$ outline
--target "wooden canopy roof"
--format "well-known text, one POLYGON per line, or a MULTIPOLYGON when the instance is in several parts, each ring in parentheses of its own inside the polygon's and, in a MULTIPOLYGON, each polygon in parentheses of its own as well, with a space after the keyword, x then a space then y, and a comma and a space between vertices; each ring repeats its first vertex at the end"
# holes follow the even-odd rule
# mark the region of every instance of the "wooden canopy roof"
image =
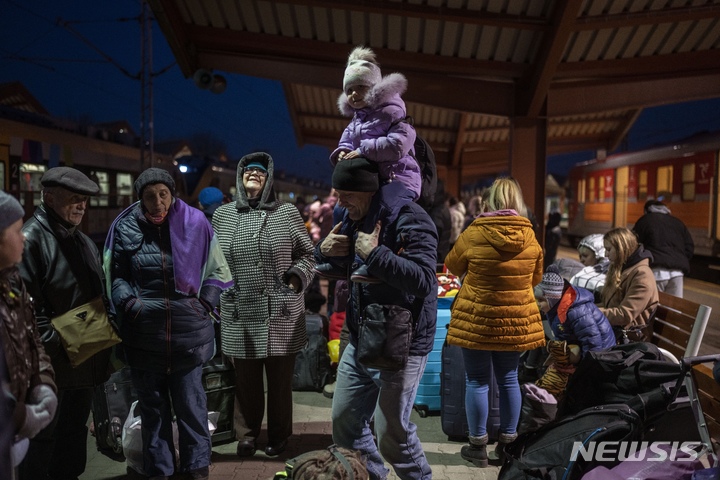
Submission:
POLYGON ((200 68, 280 80, 283 84, 299 144, 335 146, 348 119, 340 116, 336 106, 347 56, 355 45, 367 45, 376 52, 384 75, 397 70, 407 76, 410 86, 404 96, 416 127, 436 151, 440 175, 453 179, 449 188, 507 170, 523 140, 512 137, 519 121, 541 126, 535 162, 543 164, 533 171, 542 183, 546 155, 617 147, 644 107, 720 97, 720 0, 278 0, 148 0, 185 76, 190 77, 200 68))

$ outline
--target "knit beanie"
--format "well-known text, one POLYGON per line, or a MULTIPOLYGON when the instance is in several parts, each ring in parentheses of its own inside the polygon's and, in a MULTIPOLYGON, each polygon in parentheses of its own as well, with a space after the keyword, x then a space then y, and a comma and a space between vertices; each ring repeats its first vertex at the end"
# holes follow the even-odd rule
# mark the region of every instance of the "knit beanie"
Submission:
POLYGON ((381 81, 381 72, 376 60, 375 54, 371 49, 363 47, 356 47, 350 54, 348 60, 343 79, 343 91, 346 92, 348 87, 352 86, 361 85, 371 87, 381 81))
POLYGON ((24 217, 24 210, 18 201, 12 196, 1 190, 0 191, 0 233, 11 225, 24 217))
POLYGON ((544 296, 551 308, 558 302, 562 295, 564 287, 564 281, 560 275, 557 266, 550 264, 547 268, 542 278, 540 286, 544 296))
POLYGON ((174 197, 175 195, 175 182, 170 173, 163 169, 152 167, 142 172, 135 181, 134 188, 138 197, 142 199, 142 192, 146 186, 161 183, 167 186, 174 197))
POLYGON ((605 251, 602 234, 592 234, 583 238, 578 245, 578 251, 580 247, 584 247, 592 251, 595 255, 598 260, 605 257, 605 251))
POLYGON ((338 190, 357 192, 374 192, 379 189, 378 169, 376 164, 362 157, 358 157, 350 159, 342 160, 335 166, 332 177, 332 187, 338 190))
POLYGON ((224 198, 224 196, 221 190, 215 187, 207 187, 202 189, 199 195, 198 199, 203 208, 206 208, 214 204, 221 204, 224 198))

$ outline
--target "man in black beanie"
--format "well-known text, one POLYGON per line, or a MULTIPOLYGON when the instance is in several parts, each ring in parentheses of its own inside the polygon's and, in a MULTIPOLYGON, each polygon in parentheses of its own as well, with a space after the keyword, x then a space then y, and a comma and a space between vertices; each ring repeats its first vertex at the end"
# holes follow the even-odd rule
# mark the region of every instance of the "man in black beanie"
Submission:
POLYGON ((334 443, 341 447, 361 450, 366 459, 371 479, 387 478, 389 471, 382 459, 387 459, 398 475, 404 478, 430 479, 432 474, 416 432, 416 428, 410 421, 410 412, 426 362, 434 342, 437 302, 436 256, 437 238, 436 228, 429 216, 413 199, 413 194, 399 181, 379 186, 377 166, 363 157, 340 161, 333 172, 332 183, 338 194, 338 205, 335 217, 340 219, 331 232, 315 246, 315 259, 319 264, 329 263, 357 273, 357 268, 364 265, 367 274, 381 283, 369 283, 355 275, 351 276, 350 293, 346 314, 346 324, 350 334, 350 343, 345 349, 339 362, 332 412, 334 443), (361 318, 367 318, 370 305, 392 307, 394 312, 410 312, 412 323, 407 361, 393 369, 378 369, 359 362, 358 345, 361 318), (377 444, 369 425, 374 416, 377 444))

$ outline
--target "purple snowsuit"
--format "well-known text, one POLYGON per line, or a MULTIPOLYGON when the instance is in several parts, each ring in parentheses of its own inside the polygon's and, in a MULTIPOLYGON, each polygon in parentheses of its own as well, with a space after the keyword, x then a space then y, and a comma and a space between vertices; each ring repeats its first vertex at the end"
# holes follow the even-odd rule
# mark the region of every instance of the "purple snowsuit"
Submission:
POLYGON ((402 74, 393 73, 386 76, 369 90, 365 99, 368 106, 357 110, 353 109, 348 101, 347 95, 343 92, 338 99, 338 108, 343 115, 353 117, 343 133, 338 146, 330 156, 331 163, 336 166, 339 153, 358 150, 361 156, 378 164, 380 177, 383 182, 398 181, 405 185, 414 195, 415 200, 419 198, 422 180, 419 165, 410 154, 416 138, 415 128, 405 120, 406 114, 405 104, 400 95, 407 89, 407 80, 402 74))

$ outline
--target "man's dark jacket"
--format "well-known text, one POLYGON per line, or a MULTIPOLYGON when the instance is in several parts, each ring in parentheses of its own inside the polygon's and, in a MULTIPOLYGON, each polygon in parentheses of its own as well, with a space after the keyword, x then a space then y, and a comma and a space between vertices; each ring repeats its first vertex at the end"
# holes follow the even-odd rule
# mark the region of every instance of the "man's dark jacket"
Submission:
POLYGON ((690 271, 690 261, 694 252, 694 242, 685 224, 676 217, 663 213, 645 213, 635 224, 633 230, 637 233, 639 240, 645 248, 653 254, 653 260, 650 266, 672 270, 679 270, 686 274, 690 271))
POLYGON ((72 367, 57 334, 50 324, 50 319, 86 303, 102 294, 102 270, 99 252, 94 243, 77 228, 67 229, 63 223, 48 207, 40 205, 22 229, 26 237, 22 264, 18 267, 28 292, 33 299, 38 327, 45 350, 50 357, 55 373, 55 381, 59 389, 92 387, 103 383, 108 377, 108 367, 111 350, 107 349, 95 355, 77 367, 72 367))
MULTIPOLYGON (((367 216, 357 223, 349 218, 345 209, 339 209, 343 224, 339 233, 353 237, 352 246, 359 230, 368 233, 372 232, 377 221, 381 221, 382 226, 378 245, 365 260, 370 275, 383 281, 378 284, 351 284, 346 320, 351 335, 350 341, 357 346, 359 310, 372 303, 403 306, 412 312, 416 324, 409 355, 420 356, 428 354, 433 349, 437 312, 437 288, 436 265, 437 235, 434 223, 423 209, 411 200, 412 194, 399 182, 392 182, 381 187, 373 197, 367 216)), ((318 263, 331 262, 341 266, 350 264, 352 271, 363 262, 353 254, 347 258, 326 257, 320 252, 321 241, 315 247, 315 256, 318 263)))

